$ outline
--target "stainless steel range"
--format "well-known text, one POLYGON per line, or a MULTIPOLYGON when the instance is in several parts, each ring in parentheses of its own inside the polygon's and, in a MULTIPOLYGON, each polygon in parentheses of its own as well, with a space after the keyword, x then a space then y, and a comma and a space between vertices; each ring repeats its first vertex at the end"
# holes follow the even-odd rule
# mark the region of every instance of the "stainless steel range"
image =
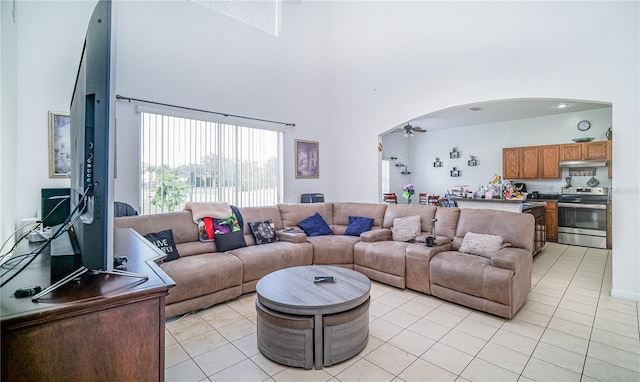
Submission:
POLYGON ((564 187, 562 191, 558 204, 558 243, 599 248, 606 248, 606 241, 608 188, 602 187, 564 187))

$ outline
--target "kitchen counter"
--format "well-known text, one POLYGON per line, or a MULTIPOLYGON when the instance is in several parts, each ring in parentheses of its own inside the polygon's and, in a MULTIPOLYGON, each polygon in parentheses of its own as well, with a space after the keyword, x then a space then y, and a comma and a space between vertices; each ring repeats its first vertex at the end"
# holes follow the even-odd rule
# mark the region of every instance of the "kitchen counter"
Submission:
POLYGON ((545 207, 547 203, 540 201, 533 201, 518 199, 480 199, 458 198, 450 198, 456 202, 459 208, 491 209, 514 212, 520 213, 524 212, 528 212, 534 208, 541 207, 545 207))

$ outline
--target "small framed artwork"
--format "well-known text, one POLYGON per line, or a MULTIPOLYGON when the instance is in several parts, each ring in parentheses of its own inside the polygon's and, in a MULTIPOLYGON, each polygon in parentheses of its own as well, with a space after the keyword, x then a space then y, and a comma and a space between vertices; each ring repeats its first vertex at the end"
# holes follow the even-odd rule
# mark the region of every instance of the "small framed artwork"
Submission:
POLYGON ((478 165, 478 161, 475 156, 470 156, 470 160, 468 160, 468 166, 476 166, 478 165))
POLYGON ((67 178, 70 171, 71 142, 70 141, 70 117, 69 113, 59 112, 49 112, 49 178, 67 178))
POLYGON ((319 142, 302 140, 295 140, 295 152, 296 174, 296 179, 319 179, 319 142))
POLYGON ((461 176, 460 170, 456 170, 458 169, 456 167, 452 167, 454 168, 450 171, 450 177, 457 177, 461 176))
POLYGON ((442 167, 443 163, 440 160, 440 158, 436 157, 434 162, 433 163, 433 167, 442 167))

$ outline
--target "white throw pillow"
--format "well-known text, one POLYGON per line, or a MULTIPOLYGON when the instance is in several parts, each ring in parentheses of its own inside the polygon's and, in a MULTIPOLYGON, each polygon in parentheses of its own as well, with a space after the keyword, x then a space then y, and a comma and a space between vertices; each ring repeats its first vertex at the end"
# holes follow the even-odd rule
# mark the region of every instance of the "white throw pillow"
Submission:
POLYGON ((421 234, 421 221, 420 216, 411 216, 400 218, 395 218, 393 222, 393 226, 391 227, 393 240, 398 241, 405 242, 413 240, 421 234))
POLYGON ((461 252, 491 258, 491 255, 502 249, 503 237, 495 235, 479 234, 468 232, 465 235, 459 250, 461 252))

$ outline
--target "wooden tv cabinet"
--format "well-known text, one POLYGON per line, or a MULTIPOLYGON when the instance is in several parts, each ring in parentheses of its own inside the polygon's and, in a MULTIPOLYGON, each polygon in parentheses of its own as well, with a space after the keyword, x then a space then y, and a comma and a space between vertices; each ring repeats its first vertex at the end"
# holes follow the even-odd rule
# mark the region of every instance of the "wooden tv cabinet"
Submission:
POLYGON ((164 256, 156 247, 130 229, 114 229, 114 254, 128 257, 127 271, 148 276, 148 280, 117 275, 87 273, 78 281, 71 282, 33 303, 30 298, 14 298, 16 289, 40 285, 43 289, 51 284, 50 267, 50 255, 43 253, 22 272, 0 289, 0 314, 2 353, 1 358, 1 379, 8 381, 164 381, 165 296, 174 283, 155 263, 164 256))

